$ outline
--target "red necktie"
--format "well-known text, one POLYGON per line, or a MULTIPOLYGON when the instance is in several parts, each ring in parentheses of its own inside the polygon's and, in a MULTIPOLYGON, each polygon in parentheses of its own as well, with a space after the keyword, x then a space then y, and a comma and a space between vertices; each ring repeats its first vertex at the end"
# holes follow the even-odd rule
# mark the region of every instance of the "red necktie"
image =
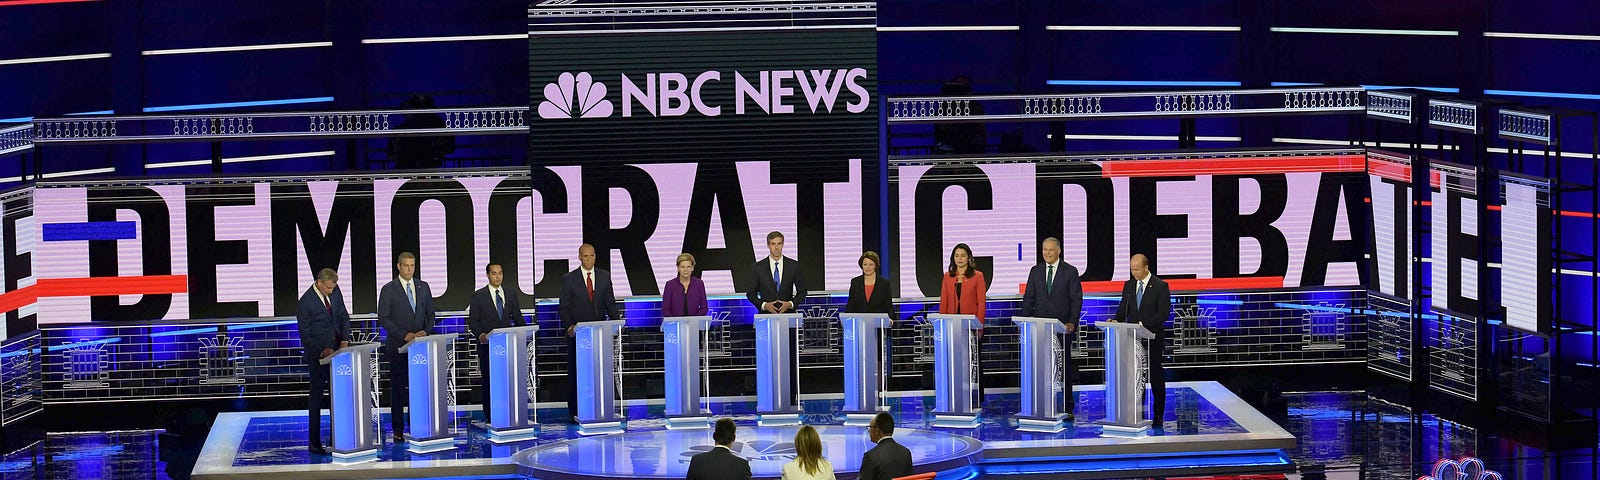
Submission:
POLYGON ((588 291, 589 299, 592 301, 594 297, 594 286, 591 272, 586 272, 586 283, 588 291))
POLYGON ((323 297, 325 307, 330 315, 331 313, 331 304, 328 297, 323 297))

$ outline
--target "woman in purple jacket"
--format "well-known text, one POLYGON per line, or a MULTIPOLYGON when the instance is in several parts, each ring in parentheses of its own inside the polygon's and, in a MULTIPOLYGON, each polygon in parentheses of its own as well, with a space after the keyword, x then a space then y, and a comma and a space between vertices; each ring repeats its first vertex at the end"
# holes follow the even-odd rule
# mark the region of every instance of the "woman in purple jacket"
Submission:
POLYGON ((695 269, 695 258, 686 252, 678 256, 676 262, 678 274, 675 278, 668 280, 662 288, 663 295, 662 312, 662 317, 693 316, 703 316, 708 314, 707 294, 702 280, 692 275, 695 269))

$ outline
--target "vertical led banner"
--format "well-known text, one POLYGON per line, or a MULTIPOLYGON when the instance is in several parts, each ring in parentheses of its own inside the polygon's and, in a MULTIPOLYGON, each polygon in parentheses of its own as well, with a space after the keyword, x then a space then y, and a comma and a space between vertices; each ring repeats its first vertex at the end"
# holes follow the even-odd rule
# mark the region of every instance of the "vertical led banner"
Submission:
POLYGON ((1552 238, 1551 179, 1501 173, 1498 179, 1500 208, 1500 295, 1506 326, 1530 332, 1549 333, 1552 328, 1551 280, 1553 263, 1551 248, 1552 238))
POLYGON ((1440 183, 1433 187, 1430 211, 1431 281, 1431 306, 1436 310, 1458 318, 1473 320, 1482 320, 1481 302, 1484 298, 1484 289, 1480 282, 1482 269, 1486 267, 1482 253, 1481 198, 1478 181, 1481 173, 1477 167, 1447 162, 1429 160, 1429 166, 1439 175, 1440 183))

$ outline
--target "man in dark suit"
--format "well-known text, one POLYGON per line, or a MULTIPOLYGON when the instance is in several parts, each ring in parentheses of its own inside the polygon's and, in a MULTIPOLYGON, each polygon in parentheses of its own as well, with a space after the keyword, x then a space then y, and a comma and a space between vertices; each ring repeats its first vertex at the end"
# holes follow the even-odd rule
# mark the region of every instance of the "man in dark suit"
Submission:
POLYGON ((337 349, 348 347, 351 329, 350 317, 337 286, 337 274, 333 269, 325 268, 317 273, 313 286, 300 298, 296 316, 300 340, 304 350, 304 358, 310 370, 310 388, 308 404, 309 449, 312 454, 328 455, 321 438, 321 409, 328 405, 327 398, 330 374, 329 365, 320 364, 321 359, 331 357, 337 349))
POLYGON ((713 438, 716 445, 709 451, 694 455, 691 459, 685 480, 750 479, 752 475, 748 460, 738 456, 732 452, 731 445, 734 441, 736 426, 730 418, 722 418, 715 423, 713 438))
POLYGON ((1131 279, 1125 282, 1118 308, 1111 321, 1138 322, 1155 335, 1148 343, 1146 348, 1149 380, 1151 384, 1152 406, 1152 427, 1161 429, 1165 410, 1165 384, 1162 363, 1167 334, 1164 327, 1172 312, 1170 290, 1167 283, 1153 275, 1149 268, 1148 258, 1142 254, 1134 254, 1130 261, 1131 279))
POLYGON ((488 420, 491 410, 488 333, 497 328, 525 325, 517 295, 505 292, 502 286, 504 276, 502 267, 499 263, 491 262, 486 267, 486 275, 488 283, 485 287, 474 292, 469 305, 467 321, 470 332, 477 341, 476 351, 481 382, 479 390, 481 396, 485 420, 488 420))
POLYGON ((887 480, 912 474, 912 456, 907 448, 897 443, 892 437, 895 421, 888 412, 880 412, 873 419, 868 428, 869 438, 877 445, 866 452, 861 460, 858 480, 887 480))
POLYGON ((806 295, 802 273, 797 261, 783 256, 784 237, 781 232, 773 231, 766 236, 770 255, 754 264, 755 287, 747 291, 747 299, 757 308, 759 313, 794 313, 796 303, 803 300, 806 295))
POLYGON ((407 355, 400 348, 415 338, 431 334, 435 324, 435 315, 430 288, 426 282, 414 278, 417 263, 415 255, 409 252, 404 252, 399 255, 396 266, 398 276, 381 288, 377 308, 377 316, 380 324, 385 333, 383 352, 390 372, 389 393, 391 409, 390 413, 393 439, 397 444, 404 442, 404 409, 408 402, 409 387, 407 355))
POLYGON ((577 423, 576 371, 577 364, 575 330, 577 324, 583 322, 623 319, 622 312, 615 299, 614 288, 607 271, 595 269, 597 252, 592 245, 586 243, 580 246, 579 254, 580 268, 565 275, 559 299, 559 309, 562 325, 566 330, 568 348, 567 363, 569 370, 566 385, 567 408, 573 423, 577 423))
MULTIPOLYGON (((770 256, 756 262, 753 271, 756 282, 755 286, 747 291, 747 299, 758 309, 757 314, 795 313, 796 302, 803 301, 806 295, 802 273, 796 260, 783 256, 784 236, 781 232, 773 231, 766 236, 770 256)), ((790 374, 789 391, 791 395, 797 393, 798 375, 790 374)), ((797 351, 795 338, 791 335, 788 341, 790 353, 797 351)))
POLYGON ((1064 325, 1067 332, 1063 339, 1063 347, 1067 353, 1064 372, 1067 420, 1074 419, 1075 402, 1076 398, 1072 390, 1076 369, 1069 353, 1076 336, 1082 307, 1083 293, 1078 270, 1073 266, 1061 260, 1062 247, 1058 239, 1051 237, 1045 239, 1040 246, 1044 263, 1031 267, 1018 316, 1052 318, 1059 320, 1064 325))

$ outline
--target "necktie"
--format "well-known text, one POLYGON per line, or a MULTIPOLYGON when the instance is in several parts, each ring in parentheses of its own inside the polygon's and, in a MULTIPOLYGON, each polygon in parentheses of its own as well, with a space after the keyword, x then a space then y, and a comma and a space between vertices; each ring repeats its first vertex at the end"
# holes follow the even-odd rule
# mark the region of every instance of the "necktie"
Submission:
POLYGON ((1138 284, 1135 309, 1142 305, 1142 298, 1144 290, 1144 282, 1140 281, 1138 284))
POLYGON ((416 308, 416 302, 411 282, 405 282, 406 290, 406 294, 411 307, 414 313, 416 308))
POLYGON ((1053 293, 1054 264, 1047 266, 1046 285, 1046 294, 1053 293))
POLYGON ((781 283, 780 266, 780 262, 774 260, 773 265, 773 281, 776 289, 780 288, 781 283))
POLYGON ((594 297, 594 286, 592 276, 592 272, 586 272, 586 282, 588 293, 589 299, 592 301, 594 297))
POLYGON ((331 313, 331 305, 330 301, 328 297, 323 297, 325 307, 330 315, 331 313))
POLYGON ((498 315, 498 318, 503 319, 505 318, 504 311, 503 299, 499 291, 497 289, 495 292, 495 303, 498 315))

